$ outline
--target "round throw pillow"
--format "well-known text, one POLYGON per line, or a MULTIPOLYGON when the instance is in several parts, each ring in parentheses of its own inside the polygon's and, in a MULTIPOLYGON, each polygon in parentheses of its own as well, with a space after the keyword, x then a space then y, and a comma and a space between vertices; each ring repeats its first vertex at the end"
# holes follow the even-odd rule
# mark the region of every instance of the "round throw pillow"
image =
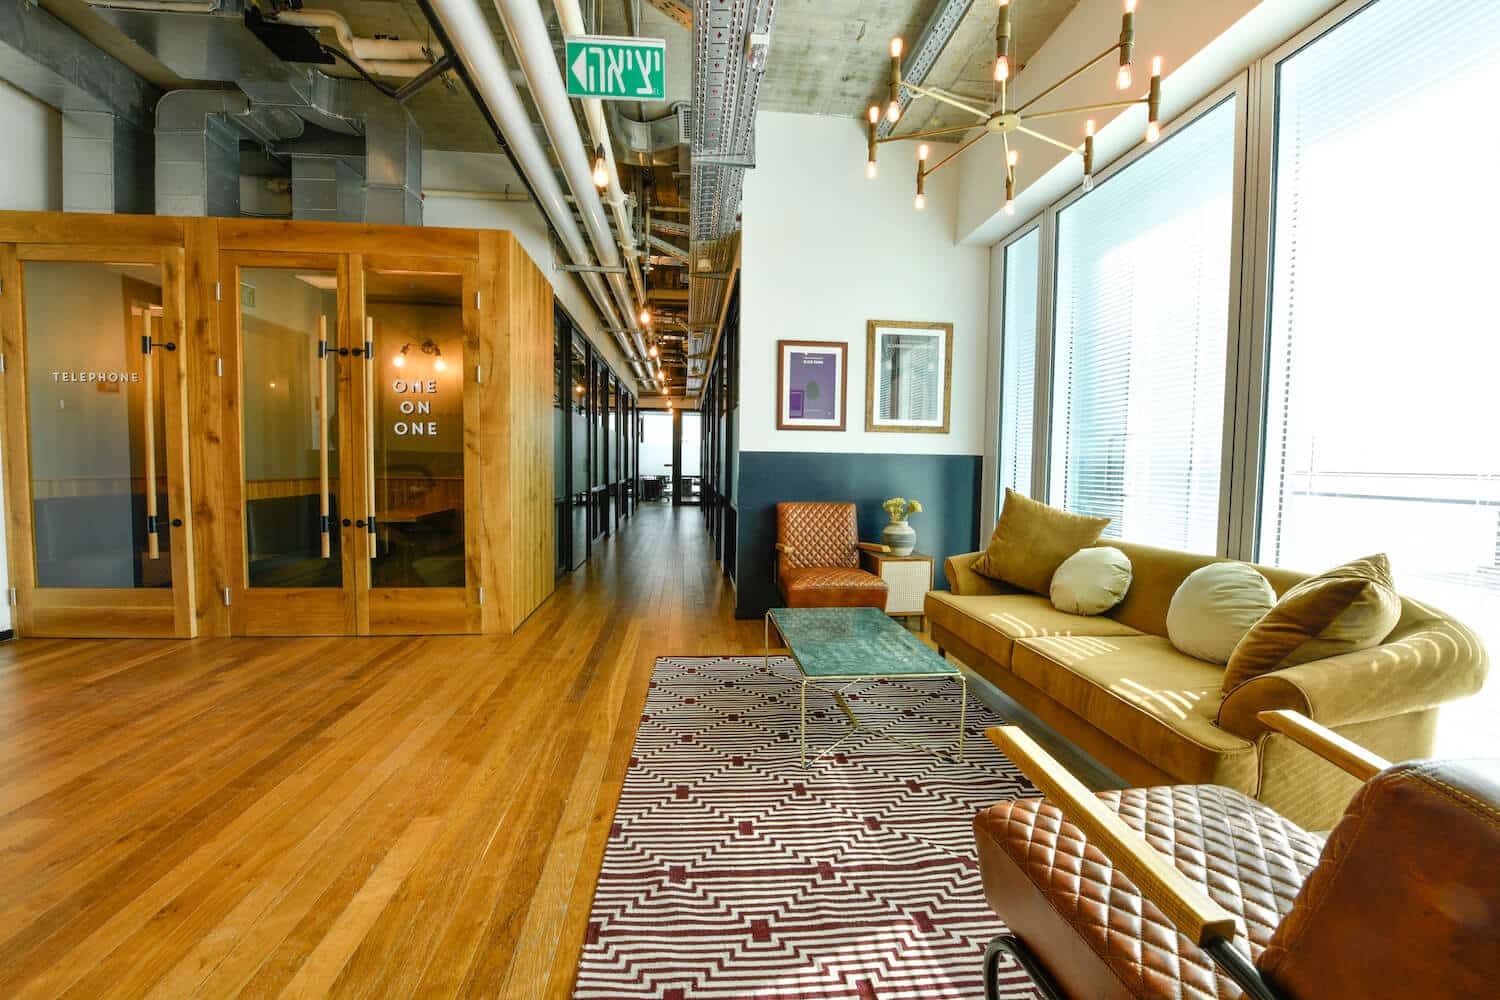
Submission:
POLYGON ((1050 598, 1055 609, 1068 613, 1084 615, 1100 615, 1119 604, 1124 598, 1132 580, 1132 565, 1125 553, 1113 547, 1102 546, 1081 549, 1061 563, 1051 579, 1050 598))
POLYGON ((1220 664, 1227 663, 1237 644, 1276 604, 1276 594, 1266 578, 1248 564, 1230 561, 1210 564, 1190 573, 1173 595, 1166 618, 1168 638, 1174 647, 1190 656, 1220 664))

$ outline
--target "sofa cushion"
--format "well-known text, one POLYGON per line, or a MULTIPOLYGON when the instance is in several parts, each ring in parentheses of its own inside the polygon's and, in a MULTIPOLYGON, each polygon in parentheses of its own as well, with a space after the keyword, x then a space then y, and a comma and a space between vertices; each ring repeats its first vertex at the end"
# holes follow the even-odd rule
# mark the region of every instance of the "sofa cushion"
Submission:
POLYGON ((1047 598, 1029 594, 1012 594, 961 596, 935 590, 928 594, 924 609, 932 624, 943 627, 1006 668, 1011 664, 1013 642, 1018 638, 1065 635, 1084 636, 1136 636, 1142 634, 1109 618, 1069 614, 1055 609, 1047 598))
POLYGON ((1167 614, 1168 637, 1175 647, 1188 655, 1217 664, 1225 664, 1238 643, 1276 603, 1276 595, 1270 583, 1253 567, 1243 562, 1227 561, 1213 563, 1192 571, 1174 593, 1167 614))
POLYGON ((1002 513, 985 552, 971 567, 976 573, 1007 582, 1037 594, 1048 594, 1053 575, 1061 563, 1080 549, 1093 545, 1109 522, 1108 518, 1077 515, 1035 501, 1007 488, 1002 513))
POLYGON ((1065 559, 1054 574, 1049 589, 1049 597, 1054 607, 1067 613, 1083 615, 1101 615, 1121 602, 1130 586, 1133 571, 1129 558, 1118 549, 1110 546, 1096 546, 1082 549, 1065 559))
POLYGON ((1223 682, 1225 692, 1260 674, 1377 646, 1392 632, 1402 615, 1402 603, 1393 586, 1387 557, 1383 554, 1353 561, 1297 584, 1250 630, 1233 650, 1223 682))
POLYGON ((1129 636, 1060 636, 1016 639, 1010 670, 1165 772, 1184 782, 1222 784, 1254 795, 1257 777, 1255 744, 1219 728, 1214 721, 1222 696, 1223 668, 1178 652, 1165 637, 1139 635, 1129 636))

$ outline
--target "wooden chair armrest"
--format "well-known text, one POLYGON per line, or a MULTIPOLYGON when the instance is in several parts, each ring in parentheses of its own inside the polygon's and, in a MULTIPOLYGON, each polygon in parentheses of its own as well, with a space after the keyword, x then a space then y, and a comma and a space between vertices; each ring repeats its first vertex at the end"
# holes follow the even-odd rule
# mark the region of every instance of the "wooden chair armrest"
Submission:
POLYGON ((889 546, 881 543, 857 542, 856 545, 858 549, 867 552, 882 554, 888 554, 892 551, 889 546))
POLYGON ((1236 918, 1184 875, 1084 785, 1017 726, 1003 726, 987 729, 986 735, 1099 850, 1187 937, 1201 947, 1217 939, 1232 940, 1239 926, 1236 918))
POLYGON ((784 554, 791 555, 794 551, 793 547, 787 543, 775 542, 775 550, 784 554))
POLYGON ((1285 736, 1361 781, 1367 781, 1390 766, 1390 762, 1300 713, 1287 709, 1260 711, 1256 718, 1268 728, 1285 736))

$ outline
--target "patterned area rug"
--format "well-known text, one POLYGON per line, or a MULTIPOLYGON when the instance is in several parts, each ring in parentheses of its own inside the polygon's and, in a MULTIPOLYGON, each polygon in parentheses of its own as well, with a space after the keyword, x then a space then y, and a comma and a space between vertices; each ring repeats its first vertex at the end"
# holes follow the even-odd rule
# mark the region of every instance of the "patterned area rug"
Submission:
MULTIPOLYGON (((1000 719, 970 696, 965 764, 952 763, 876 736, 857 736, 805 771, 799 764, 797 670, 788 659, 773 657, 768 674, 761 658, 659 658, 602 867, 575 990, 576 999, 845 998, 856 1000, 981 997, 983 947, 1004 928, 984 901, 970 822, 975 811, 998 800, 1035 794, 1028 782, 981 734, 1000 719)), ((951 750, 956 738, 959 704, 957 683, 880 681, 850 688, 850 704, 864 723, 887 727, 922 745, 951 750)), ((830 695, 809 689, 809 757, 847 732, 847 722, 830 695)), ((1006 997, 1036 997, 1023 973, 1005 970, 1006 997)))

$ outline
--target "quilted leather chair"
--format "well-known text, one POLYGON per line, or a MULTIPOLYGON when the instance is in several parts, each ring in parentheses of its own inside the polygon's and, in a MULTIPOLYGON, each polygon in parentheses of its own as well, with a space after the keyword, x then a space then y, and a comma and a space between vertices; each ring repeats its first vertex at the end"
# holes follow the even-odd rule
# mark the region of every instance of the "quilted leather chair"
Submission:
POLYGON ((991 730, 991 736, 1048 796, 1000 803, 978 814, 974 823, 985 893, 1013 933, 993 943, 986 957, 987 996, 997 996, 997 967, 1003 953, 1015 957, 1048 996, 1095 1000, 1122 998, 1301 1000, 1348 997, 1480 998, 1500 995, 1500 775, 1500 761, 1420 761, 1375 769, 1385 762, 1318 736, 1329 731, 1287 711, 1276 727, 1349 771, 1368 777, 1326 843, 1240 792, 1217 786, 1167 786, 1091 794, 1018 730, 991 730))
POLYGON ((888 551, 886 546, 860 543, 858 539, 856 509, 853 503, 786 502, 777 504, 777 551, 776 572, 778 589, 785 607, 885 607, 888 587, 884 580, 859 568, 859 548, 888 551))

